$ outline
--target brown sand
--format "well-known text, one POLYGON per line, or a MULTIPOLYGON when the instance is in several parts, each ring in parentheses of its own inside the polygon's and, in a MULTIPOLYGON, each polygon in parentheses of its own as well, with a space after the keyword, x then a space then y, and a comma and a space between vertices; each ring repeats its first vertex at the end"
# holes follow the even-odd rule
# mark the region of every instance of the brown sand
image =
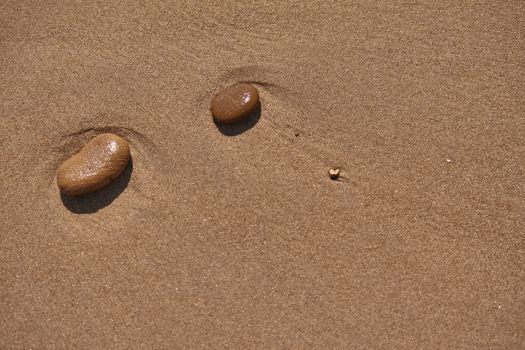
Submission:
POLYGON ((128 349, 221 348, 306 349, 523 349, 525 345, 525 163, 524 89, 525 83, 525 1, 440 1, 383 3, 379 1, 164 1, 0 1, 0 140, 1 147, 0 349, 128 349), (79 201, 61 197, 55 182, 55 168, 95 135, 104 132, 115 132, 131 141, 133 163, 112 187, 79 201), (260 90, 262 105, 260 120, 241 129, 218 129, 209 112, 209 101, 221 88, 238 81, 252 81, 260 90), (331 181, 328 175, 329 167, 341 167, 341 180, 331 181))

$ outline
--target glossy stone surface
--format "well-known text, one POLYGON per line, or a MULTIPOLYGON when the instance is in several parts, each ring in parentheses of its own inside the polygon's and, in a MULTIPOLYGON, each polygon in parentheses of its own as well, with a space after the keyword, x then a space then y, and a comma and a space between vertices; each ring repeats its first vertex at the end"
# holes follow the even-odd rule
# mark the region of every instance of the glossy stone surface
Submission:
POLYGON ((246 83, 238 83, 225 88, 214 97, 211 103, 211 113, 216 121, 223 124, 232 124, 240 122, 250 116, 256 110, 259 100, 258 90, 253 85, 246 83))
POLYGON ((121 137, 113 134, 105 133, 94 138, 85 145, 79 152, 68 159, 61 164, 57 171, 57 186, 66 194, 72 196, 78 196, 95 191, 107 185, 121 174, 130 159, 130 150, 128 142, 121 137))

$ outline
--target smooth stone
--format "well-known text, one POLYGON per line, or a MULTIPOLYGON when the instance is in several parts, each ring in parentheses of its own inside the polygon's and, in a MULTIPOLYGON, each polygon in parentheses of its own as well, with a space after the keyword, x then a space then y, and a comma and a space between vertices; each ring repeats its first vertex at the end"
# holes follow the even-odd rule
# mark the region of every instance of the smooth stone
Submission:
POLYGON ((240 122, 248 117, 256 110, 259 99, 258 90, 253 85, 246 83, 238 83, 225 88, 214 97, 211 103, 211 112, 214 119, 218 122, 224 124, 232 124, 240 122))
POLYGON ((110 133, 106 133, 95 137, 90 141, 77 153, 62 163, 57 171, 57 186, 66 194, 72 196, 78 196, 95 191, 107 185, 121 174, 125 168, 131 157, 129 145, 127 141, 121 137, 110 133))

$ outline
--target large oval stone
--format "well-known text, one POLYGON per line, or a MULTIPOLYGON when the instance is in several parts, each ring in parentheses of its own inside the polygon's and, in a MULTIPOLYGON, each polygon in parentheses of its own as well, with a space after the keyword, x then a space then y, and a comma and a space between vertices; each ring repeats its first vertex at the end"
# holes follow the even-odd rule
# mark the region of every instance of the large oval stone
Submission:
POLYGON ((130 150, 128 142, 121 137, 110 133, 106 133, 95 137, 84 146, 79 152, 68 159, 61 164, 57 171, 57 185, 66 194, 72 196, 78 196, 95 191, 107 185, 122 173, 130 159, 130 150))

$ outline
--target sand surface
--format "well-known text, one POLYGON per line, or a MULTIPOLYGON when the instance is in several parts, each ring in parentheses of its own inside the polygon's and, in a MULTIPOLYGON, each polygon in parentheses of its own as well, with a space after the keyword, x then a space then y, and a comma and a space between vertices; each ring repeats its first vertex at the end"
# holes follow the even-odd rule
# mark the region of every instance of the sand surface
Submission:
POLYGON ((0 11, 0 349, 310 349, 525 349, 525 2, 521 1, 243 1, 33 1, 1 0, 0 11), (61 197, 55 182, 56 168, 91 138, 103 132, 115 132, 130 141, 133 163, 115 184, 80 201, 61 197), (240 80, 254 83, 261 92, 261 118, 239 128, 219 129, 209 114, 210 99, 223 87, 240 80), (332 182, 328 176, 329 167, 341 167, 342 179, 332 182))

